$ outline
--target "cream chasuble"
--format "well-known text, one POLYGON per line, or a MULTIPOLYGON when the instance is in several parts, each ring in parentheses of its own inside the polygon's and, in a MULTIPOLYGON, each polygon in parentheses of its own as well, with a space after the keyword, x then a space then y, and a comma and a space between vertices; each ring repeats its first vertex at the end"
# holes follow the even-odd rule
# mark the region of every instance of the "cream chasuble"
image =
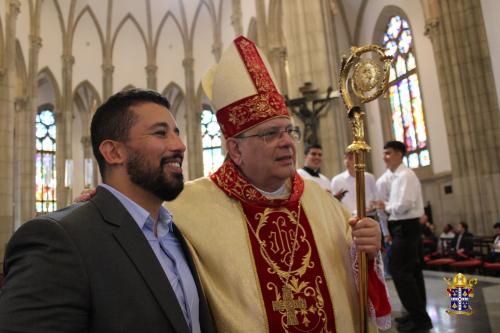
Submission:
MULTIPOLYGON (((239 201, 230 198, 207 177, 186 183, 184 190, 176 200, 166 205, 173 214, 175 223, 182 232, 190 247, 219 333, 269 332, 265 307, 256 273, 248 228, 239 201)), ((316 184, 310 181, 305 181, 304 192, 301 199, 304 213, 308 218, 320 257, 334 311, 336 332, 357 332, 357 317, 358 305, 356 288, 352 274, 352 265, 349 253, 351 242, 350 231, 347 221, 349 214, 339 203, 316 184)))

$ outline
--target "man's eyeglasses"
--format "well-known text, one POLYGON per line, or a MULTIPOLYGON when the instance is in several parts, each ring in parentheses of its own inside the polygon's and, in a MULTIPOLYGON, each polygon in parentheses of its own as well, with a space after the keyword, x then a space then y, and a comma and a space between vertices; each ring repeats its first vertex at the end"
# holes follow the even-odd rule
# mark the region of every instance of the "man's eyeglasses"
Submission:
POLYGON ((290 128, 282 129, 274 128, 264 132, 252 135, 242 136, 238 136, 239 139, 244 139, 253 137, 257 137, 263 139, 266 144, 274 143, 275 142, 282 138, 283 134, 286 133, 295 141, 300 141, 301 136, 301 132, 299 127, 288 127, 290 128))

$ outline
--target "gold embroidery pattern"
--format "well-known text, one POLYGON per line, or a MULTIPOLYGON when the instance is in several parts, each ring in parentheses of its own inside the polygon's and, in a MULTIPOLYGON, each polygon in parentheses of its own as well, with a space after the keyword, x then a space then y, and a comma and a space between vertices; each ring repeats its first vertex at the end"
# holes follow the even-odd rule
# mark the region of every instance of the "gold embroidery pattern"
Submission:
POLYGON ((274 333, 281 332, 293 333, 306 332, 335 332, 335 317, 327 283, 309 222, 304 214, 300 215, 301 207, 300 198, 303 192, 304 181, 296 175, 293 180, 290 198, 270 200, 257 191, 240 172, 232 160, 228 160, 210 177, 215 184, 229 196, 239 201, 242 215, 246 221, 257 280, 264 304, 269 331, 274 333))
MULTIPOLYGON (((212 178, 215 182, 220 187, 227 193, 241 201, 250 201, 267 200, 263 195, 259 192, 247 181, 241 176, 234 165, 232 161, 228 160, 212 175, 212 178)), ((274 200, 269 200, 271 202, 274 200)))
POLYGON ((304 275, 308 269, 314 268, 316 263, 311 260, 312 248, 306 231, 299 222, 297 213, 284 208, 266 208, 263 213, 257 213, 254 217, 258 222, 255 231, 255 236, 260 246, 260 255, 268 265, 267 272, 271 275, 278 275, 281 282, 286 281, 286 286, 291 292, 287 299, 283 286, 274 282, 267 282, 266 289, 275 293, 273 306, 284 304, 288 301, 294 303, 290 309, 283 305, 279 310, 281 317, 281 327, 284 332, 290 333, 299 331, 316 332, 329 332, 328 318, 324 306, 324 297, 321 291, 320 285, 324 284, 323 277, 319 275, 314 276, 314 284, 310 279, 304 280, 304 275), (297 326, 291 326, 289 316, 293 316, 297 326), (301 254, 294 259, 292 254, 294 244, 296 253, 301 254))
POLYGON ((238 125, 252 123, 257 120, 264 119, 280 115, 288 116, 288 112, 284 103, 281 103, 279 93, 275 92, 266 92, 266 93, 254 95, 226 108, 224 108, 219 112, 227 112, 227 119, 233 126, 238 127, 238 125))

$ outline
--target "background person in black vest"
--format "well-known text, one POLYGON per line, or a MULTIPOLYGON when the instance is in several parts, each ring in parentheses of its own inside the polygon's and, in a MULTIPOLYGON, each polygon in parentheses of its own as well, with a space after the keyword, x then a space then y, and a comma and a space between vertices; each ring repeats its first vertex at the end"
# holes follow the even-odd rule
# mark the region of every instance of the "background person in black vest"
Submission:
POLYGON ((298 170, 297 171, 302 178, 312 180, 320 185, 324 189, 330 193, 330 182, 327 177, 320 173, 320 169, 322 165, 322 146, 317 143, 306 146, 304 152, 305 157, 304 160, 304 167, 298 170))
POLYGON ((464 260, 469 258, 473 256, 473 246, 474 248, 473 239, 473 234, 468 231, 468 224, 464 222, 459 222, 455 231, 456 231, 455 237, 451 242, 451 251, 452 257, 456 260, 464 260))
POLYGON ((392 240, 392 252, 389 263, 390 271, 399 297, 408 314, 395 319, 399 323, 398 330, 404 332, 409 332, 432 328, 432 322, 426 311, 426 301, 425 288, 421 264, 421 232, 419 220, 424 213, 420 182, 414 172, 403 164, 403 158, 406 153, 406 147, 401 141, 389 141, 384 146, 384 161, 387 167, 386 176, 390 181, 388 185, 388 201, 377 201, 378 209, 383 209, 389 216, 389 229, 392 240))

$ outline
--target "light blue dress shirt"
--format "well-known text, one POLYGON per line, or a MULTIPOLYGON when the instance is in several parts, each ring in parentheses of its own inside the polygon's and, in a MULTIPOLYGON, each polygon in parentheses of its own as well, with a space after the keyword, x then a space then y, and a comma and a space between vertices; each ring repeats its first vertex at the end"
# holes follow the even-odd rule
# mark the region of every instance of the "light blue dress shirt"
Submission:
POLYGON ((127 210, 144 234, 169 280, 171 286, 175 293, 185 318, 192 333, 200 333, 199 312, 199 297, 194 279, 185 257, 183 251, 180 241, 173 232, 173 227, 172 216, 164 207, 160 207, 157 231, 157 237, 154 233, 154 222, 149 213, 139 205, 117 190, 106 184, 101 184, 102 187, 110 191, 122 204, 127 210))

